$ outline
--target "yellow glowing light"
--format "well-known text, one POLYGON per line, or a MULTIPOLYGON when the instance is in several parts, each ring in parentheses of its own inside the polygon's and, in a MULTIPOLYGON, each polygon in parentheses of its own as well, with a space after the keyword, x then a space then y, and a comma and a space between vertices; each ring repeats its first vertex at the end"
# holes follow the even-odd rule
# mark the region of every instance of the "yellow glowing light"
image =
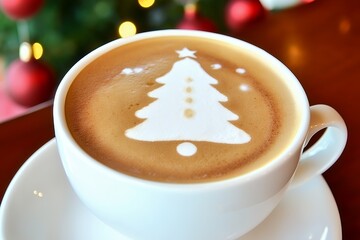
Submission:
POLYGON ((136 34, 137 30, 135 24, 129 21, 124 21, 126 22, 121 23, 118 30, 120 37, 123 37, 121 38, 132 36, 136 34))
POLYGON ((43 48, 41 44, 37 42, 31 45, 31 44, 27 42, 23 42, 20 46, 19 51, 19 55, 21 60, 25 62, 27 62, 34 58, 36 60, 41 58, 43 54, 43 48))
POLYGON ((139 5, 144 8, 148 8, 152 6, 155 2, 155 0, 138 0, 139 5))
POLYGON ((32 45, 33 55, 35 59, 40 59, 42 57, 43 53, 43 48, 41 44, 37 42, 32 45))

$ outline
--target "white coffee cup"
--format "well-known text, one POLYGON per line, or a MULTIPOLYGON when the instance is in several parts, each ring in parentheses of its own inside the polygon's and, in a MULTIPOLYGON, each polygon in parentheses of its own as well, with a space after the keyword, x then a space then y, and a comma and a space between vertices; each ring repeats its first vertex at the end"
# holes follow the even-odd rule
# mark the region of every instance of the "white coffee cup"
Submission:
POLYGON ((237 39, 213 33, 181 30, 163 30, 139 34, 125 39, 115 40, 93 51, 77 63, 66 75, 57 90, 54 103, 54 120, 57 145, 66 174, 75 192, 83 203, 101 220, 131 239, 209 239, 236 239, 251 230, 264 220, 278 204, 287 189, 295 187, 324 172, 336 161, 344 149, 347 138, 347 127, 340 115, 331 107, 324 105, 318 105, 310 107, 305 93, 295 76, 279 61, 261 49, 237 39), (101 164, 82 150, 72 137, 66 122, 64 108, 67 92, 75 76, 88 64, 98 57, 112 49, 131 42, 139 41, 160 36, 192 36, 212 39, 246 49, 256 55, 279 73, 286 80, 290 90, 296 98, 297 107, 301 120, 295 136, 285 150, 278 154, 277 158, 272 160, 266 165, 246 174, 229 179, 202 183, 166 183, 141 179, 121 173, 101 164), (303 149, 314 134, 326 128, 325 134, 304 152, 303 149))

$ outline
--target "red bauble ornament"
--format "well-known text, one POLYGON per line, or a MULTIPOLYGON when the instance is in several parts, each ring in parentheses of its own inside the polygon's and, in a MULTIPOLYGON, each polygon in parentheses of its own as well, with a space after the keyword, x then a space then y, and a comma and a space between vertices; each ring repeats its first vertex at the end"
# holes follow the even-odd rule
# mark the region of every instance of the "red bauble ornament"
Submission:
POLYGON ((26 19, 31 17, 37 13, 41 8, 43 6, 44 0, 0 0, 0 4, 5 14, 7 15, 11 18, 17 20, 26 19))
POLYGON ((6 90, 10 97, 16 102, 24 106, 28 107, 36 105, 50 99, 53 95, 55 86, 55 78, 53 72, 47 65, 40 61, 33 59, 27 62, 18 59, 11 63, 7 71, 5 79, 5 84, 6 90))
POLYGON ((259 19, 264 15, 265 11, 262 5, 259 0, 230 0, 225 9, 225 18, 227 26, 232 33, 237 33, 241 31, 246 25, 259 19))
POLYGON ((178 30, 179 29, 198 30, 212 32, 216 32, 217 30, 216 25, 209 19, 202 16, 198 13, 195 5, 193 4, 189 4, 185 6, 185 8, 184 17, 177 26, 178 30))

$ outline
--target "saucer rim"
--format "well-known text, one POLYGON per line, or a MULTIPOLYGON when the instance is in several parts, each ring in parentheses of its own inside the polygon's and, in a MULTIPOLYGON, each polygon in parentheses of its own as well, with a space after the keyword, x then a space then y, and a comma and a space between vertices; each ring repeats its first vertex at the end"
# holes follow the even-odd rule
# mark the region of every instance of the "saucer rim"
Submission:
MULTIPOLYGON (((0 207, 0 238, 3 239, 7 236, 3 235, 7 232, 3 229, 5 229, 6 217, 9 213, 6 212, 10 209, 6 207, 9 205, 8 203, 14 195, 16 191, 15 189, 19 183, 25 172, 36 162, 43 157, 44 154, 50 150, 54 149, 57 150, 56 145, 56 140, 57 139, 53 138, 46 143, 33 153, 23 164, 16 173, 7 188, 3 197, 0 207)), ((309 181, 314 181, 317 177, 317 180, 321 180, 321 188, 327 188, 328 194, 333 202, 331 203, 333 212, 332 211, 332 215, 334 215, 334 219, 331 219, 332 224, 335 229, 333 229, 334 233, 331 238, 342 240, 342 229, 340 216, 337 204, 333 195, 326 181, 322 175, 320 175, 309 181)), ((290 191, 296 191, 296 188, 289 190, 290 191)), ((242 238, 238 239, 241 240, 242 238)))

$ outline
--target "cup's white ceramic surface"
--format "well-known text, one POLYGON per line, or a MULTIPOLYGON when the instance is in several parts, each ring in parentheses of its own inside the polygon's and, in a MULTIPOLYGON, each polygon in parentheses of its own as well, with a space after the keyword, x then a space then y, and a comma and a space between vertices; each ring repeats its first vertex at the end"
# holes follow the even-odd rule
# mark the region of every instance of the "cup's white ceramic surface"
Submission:
POLYGON ((285 66, 269 54, 254 46, 239 40, 229 37, 211 33, 181 30, 164 30, 139 34, 133 37, 116 40, 101 47, 91 53, 78 62, 63 79, 57 91, 54 104, 54 122, 58 148, 65 171, 75 192, 83 203, 100 219, 131 239, 235 239, 249 231, 267 217, 280 201, 284 193, 290 186, 294 187, 327 170, 338 158, 344 149, 347 137, 347 129, 341 116, 331 107, 324 105, 309 106, 305 92, 296 78, 285 66), (94 160, 79 147, 72 137, 66 124, 64 112, 64 104, 67 92, 75 76, 89 63, 102 54, 127 43, 159 36, 193 36, 213 39, 244 48, 256 55, 278 72, 282 79, 286 79, 288 85, 297 100, 297 110, 302 119, 296 135, 286 149, 268 164, 244 175, 225 180, 205 183, 184 184, 155 182, 132 177, 113 170, 94 160), (303 152, 305 146, 313 135, 326 127, 325 134, 310 148, 303 152))

